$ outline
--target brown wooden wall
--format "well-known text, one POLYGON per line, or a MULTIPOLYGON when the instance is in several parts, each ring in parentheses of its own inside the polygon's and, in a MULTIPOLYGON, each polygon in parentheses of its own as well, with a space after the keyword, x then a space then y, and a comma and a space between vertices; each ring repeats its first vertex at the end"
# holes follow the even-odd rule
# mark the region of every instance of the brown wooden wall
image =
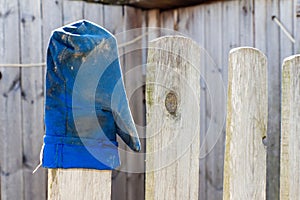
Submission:
MULTIPOLYGON (((269 98, 268 151, 267 161, 268 167, 268 182, 267 189, 268 199, 278 199, 279 175, 280 98, 280 67, 284 57, 299 52, 298 45, 293 44, 272 20, 272 16, 276 15, 289 31, 297 38, 298 19, 296 17, 296 0, 241 0, 223 1, 191 7, 164 11, 156 10, 144 11, 136 8, 85 3, 76 1, 58 0, 0 0, 0 63, 36 63, 45 61, 45 52, 50 34, 53 29, 76 20, 84 18, 92 21, 106 28, 117 36, 119 44, 123 44, 144 33, 146 29, 135 31, 134 34, 121 32, 134 28, 151 26, 167 28, 178 31, 192 38, 201 45, 207 54, 203 54, 204 69, 201 84, 201 139, 200 180, 199 195, 201 200, 222 199, 224 142, 225 138, 224 117, 225 102, 222 98, 222 88, 218 85, 204 83, 213 83, 217 77, 222 77, 226 88, 228 51, 232 48, 242 46, 253 46, 259 48, 267 55, 269 62, 269 98), (212 132, 206 135, 207 130, 212 132), (207 140, 203 143, 205 136, 207 140)), ((43 132, 43 83, 44 71, 43 67, 26 68, 8 68, 2 67, 0 71, 0 164, 1 174, 0 179, 1 193, 1 199, 36 199, 41 200, 46 198, 46 170, 42 169, 32 176, 31 172, 39 162, 39 153, 42 142, 43 132)), ((147 44, 148 37, 136 41, 135 46, 141 46, 140 50, 132 50, 130 45, 120 49, 122 67, 125 74, 125 81, 126 89, 131 91, 138 87, 130 99, 130 105, 141 135, 145 134, 143 127, 146 123, 145 116, 144 87, 140 87, 145 81, 143 67, 131 73, 131 69, 144 63, 146 59, 146 49, 141 48, 147 44)), ((116 171, 113 174, 112 200, 144 199, 144 173, 127 173, 116 171)), ((125 154, 123 158, 122 170, 134 165, 144 167, 144 159, 137 159, 133 160, 125 154)))

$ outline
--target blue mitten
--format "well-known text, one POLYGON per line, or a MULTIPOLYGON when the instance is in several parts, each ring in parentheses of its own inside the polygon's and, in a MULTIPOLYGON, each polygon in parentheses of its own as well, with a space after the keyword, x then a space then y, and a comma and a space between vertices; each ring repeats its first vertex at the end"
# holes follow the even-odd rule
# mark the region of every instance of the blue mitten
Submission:
POLYGON ((79 21, 55 30, 50 39, 47 54, 47 66, 45 84, 45 132, 42 165, 48 168, 88 168, 104 170, 117 168, 120 164, 116 138, 117 133, 123 140, 133 151, 140 151, 140 143, 135 125, 130 110, 124 87, 121 70, 118 58, 118 51, 116 41, 113 35, 106 30, 88 21, 79 21))

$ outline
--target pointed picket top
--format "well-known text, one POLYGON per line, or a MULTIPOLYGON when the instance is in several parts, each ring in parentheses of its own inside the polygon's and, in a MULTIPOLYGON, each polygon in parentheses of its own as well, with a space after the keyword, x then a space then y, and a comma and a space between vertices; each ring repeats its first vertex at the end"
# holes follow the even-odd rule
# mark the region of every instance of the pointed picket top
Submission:
POLYGON ((296 55, 288 57, 284 60, 282 68, 282 82, 281 115, 281 142, 280 187, 280 200, 298 199, 300 195, 300 189, 299 191, 300 183, 300 152, 299 148, 300 144, 300 139, 299 135, 300 127, 299 123, 300 119, 300 55, 296 55))
POLYGON ((265 55, 257 49, 250 47, 242 47, 231 50, 229 57, 229 65, 227 111, 226 142, 224 180, 224 191, 223 200, 243 199, 248 200, 253 199, 262 200, 266 198, 265 194, 266 188, 266 148, 263 141, 266 137, 267 131, 267 114, 268 110, 267 83, 267 61, 265 55))

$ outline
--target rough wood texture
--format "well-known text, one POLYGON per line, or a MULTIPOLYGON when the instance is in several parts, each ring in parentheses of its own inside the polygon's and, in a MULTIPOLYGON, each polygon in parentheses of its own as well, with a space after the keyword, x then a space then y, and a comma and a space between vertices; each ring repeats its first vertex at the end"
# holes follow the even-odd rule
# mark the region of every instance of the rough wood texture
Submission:
POLYGON ((266 199, 266 149, 263 143, 263 138, 265 138, 267 133, 267 68, 266 57, 256 49, 250 48, 238 48, 230 51, 229 64, 227 114, 226 139, 225 167, 224 172, 224 193, 223 200, 236 199, 242 199, 249 200, 255 199, 259 200, 266 199))
POLYGON ((223 157, 224 153, 225 133, 224 126, 225 128, 225 119, 226 113, 225 109, 226 95, 224 84, 222 78, 223 65, 222 64, 222 56, 223 52, 222 45, 222 2, 217 3, 211 4, 206 7, 205 18, 206 27, 205 32, 206 37, 205 47, 209 55, 205 60, 205 79, 207 87, 206 98, 206 106, 205 110, 206 116, 205 120, 207 131, 206 129, 205 145, 205 154, 202 155, 205 157, 206 183, 206 193, 207 199, 222 200, 223 178, 224 161, 223 157))
POLYGON ((100 199, 107 200, 111 199, 111 171, 88 170, 82 169, 49 169, 48 176, 49 180, 48 189, 48 200, 80 200, 87 199, 96 200, 100 199))
POLYGON ((280 199, 283 200, 295 199, 299 199, 300 195, 300 164, 300 152, 299 154, 300 139, 299 135, 300 129, 299 120, 300 122, 300 56, 298 55, 287 58, 284 62, 282 70, 282 102, 281 106, 282 110, 281 131, 281 150, 280 185, 280 199))
MULTIPOLYGON (((125 62, 124 63, 124 80, 127 96, 129 100, 130 109, 141 140, 141 147, 142 147, 140 155, 144 155, 145 151, 145 139, 144 141, 145 131, 144 127, 145 125, 145 116, 143 111, 145 110, 144 97, 144 93, 145 77, 143 76, 142 59, 142 54, 144 50, 140 47, 142 47, 142 40, 139 40, 134 43, 130 45, 124 46, 124 53, 123 57, 125 62)), ((126 153, 126 160, 123 164, 123 166, 126 170, 127 174, 127 186, 126 184, 127 198, 128 200, 133 199, 137 197, 142 197, 145 195, 144 190, 144 164, 145 160, 144 156, 138 156, 137 157, 138 153, 134 153, 127 148, 126 153), (130 187, 135 184, 139 187, 130 187)), ((141 29, 143 21, 143 14, 141 10, 129 7, 125 7, 124 24, 125 28, 124 37, 125 41, 122 43, 131 41, 137 37, 141 36, 143 34, 141 29), (132 19, 137 16, 141 16, 133 21, 132 19)))
POLYGON ((150 48, 148 53, 146 87, 147 117, 146 172, 146 200, 163 199, 198 199, 199 171, 199 161, 200 101, 200 76, 199 72, 200 62, 200 50, 199 46, 189 39, 183 37, 173 36, 159 38, 149 43, 150 48))
MULTIPOLYGON (((1 123, 0 130, 0 168, 1 172, 0 176, 1 184, 1 195, 0 199, 4 200, 15 199, 24 199, 23 195, 24 193, 24 182, 22 164, 22 124, 21 89, 21 76, 19 68, 0 68, 1 75, 0 84, 0 119, 1 123)), ((20 54, 19 50, 20 46, 19 17, 19 8, 17 0, 0 0, 0 11, 4 17, 0 17, 0 63, 20 63, 20 54)))
MULTIPOLYGON (((259 2, 246 0, 240 0, 239 14, 240 14, 239 20, 240 20, 239 24, 240 30, 240 45, 245 46, 254 46, 254 35, 255 33, 253 21, 254 17, 254 2, 257 2, 255 3, 259 4, 259 2)), ((258 0, 261 1, 265 1, 263 0, 258 0)))
POLYGON ((84 12, 83 7, 83 2, 80 2, 64 0, 62 1, 63 5, 62 7, 63 9, 63 24, 65 25, 73 22, 79 20, 81 20, 83 17, 84 12))
MULTIPOLYGON (((46 198, 46 169, 39 169, 33 176, 32 172, 39 163, 39 152, 43 143, 43 138, 40 136, 44 134, 43 119, 43 69, 40 67, 35 67, 33 68, 25 68, 21 69, 21 83, 22 89, 21 93, 22 101, 22 128, 23 150, 23 166, 24 188, 24 199, 33 200, 40 200, 46 198)), ((41 2, 38 0, 34 1, 30 0, 22 0, 20 3, 20 12, 21 24, 20 28, 21 44, 21 63, 38 63, 42 62, 42 49, 41 6, 40 8, 41 2)))
MULTIPOLYGON (((205 60, 206 53, 204 49, 205 39, 205 28, 204 30, 205 25, 204 21, 205 13, 205 6, 198 6, 191 8, 186 8, 178 9, 178 18, 176 22, 175 26, 180 33, 183 33, 189 37, 193 38, 198 44, 201 49, 200 56, 200 84, 201 88, 200 95, 200 110, 202 111, 206 109, 206 88, 205 75, 205 71, 206 65, 205 67, 206 58, 205 60)), ((206 166, 205 168, 206 162, 205 150, 206 122, 205 118, 206 116, 206 112, 200 112, 200 140, 201 142, 199 147, 200 149, 199 177, 199 184, 198 195, 199 193, 198 199, 206 199, 207 194, 206 183, 207 185, 206 176, 206 166)))
POLYGON ((104 12, 103 14, 104 10, 103 5, 87 3, 84 3, 84 14, 83 12, 84 19, 91 21, 101 26, 104 26, 104 19, 103 21, 104 12))
POLYGON ((261 50, 269 58, 268 61, 268 127, 267 140, 268 144, 267 151, 267 199, 274 200, 279 200, 279 164, 280 155, 279 157, 280 137, 280 80, 281 72, 280 45, 278 41, 279 37, 279 29, 270 16, 279 16, 279 1, 268 0, 266 1, 262 1, 258 4, 255 4, 255 17, 254 21, 255 27, 255 47, 261 50))
POLYGON ((294 35, 296 42, 296 44, 294 46, 294 52, 295 54, 299 54, 300 52, 300 32, 296 30, 300 30, 300 0, 293 0, 294 4, 294 11, 295 13, 293 17, 294 17, 294 35))

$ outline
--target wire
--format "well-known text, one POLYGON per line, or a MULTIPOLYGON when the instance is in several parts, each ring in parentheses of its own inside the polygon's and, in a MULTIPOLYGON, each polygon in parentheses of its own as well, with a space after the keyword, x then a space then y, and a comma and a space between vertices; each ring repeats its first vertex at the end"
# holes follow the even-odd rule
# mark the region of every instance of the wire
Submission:
POLYGON ((9 64, 0 64, 0 67, 9 67, 7 68, 12 67, 29 67, 27 68, 31 67, 44 66, 47 64, 45 63, 38 63, 24 64, 13 64, 7 63, 9 64))

